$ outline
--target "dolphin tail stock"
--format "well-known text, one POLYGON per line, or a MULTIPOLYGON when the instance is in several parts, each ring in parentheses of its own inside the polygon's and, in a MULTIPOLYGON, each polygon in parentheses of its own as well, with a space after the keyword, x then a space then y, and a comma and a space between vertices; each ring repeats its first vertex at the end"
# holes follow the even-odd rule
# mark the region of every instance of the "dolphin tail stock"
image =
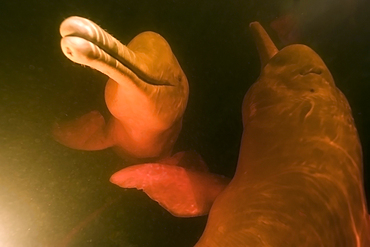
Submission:
POLYGON ((76 119, 64 122, 59 123, 55 123, 52 129, 52 133, 55 140, 60 143, 66 146, 74 149, 83 150, 101 150, 113 146, 114 142, 106 129, 106 123, 104 117, 97 111, 92 111, 76 119))
POLYGON ((223 176, 210 173, 202 158, 195 151, 188 151, 186 152, 180 152, 171 157, 159 161, 155 163, 148 163, 135 165, 122 169, 111 176, 110 181, 115 184, 123 188, 135 188, 143 191, 152 199, 156 201, 163 207, 173 215, 179 217, 194 217, 208 214, 209 211, 215 199, 231 180, 223 176))

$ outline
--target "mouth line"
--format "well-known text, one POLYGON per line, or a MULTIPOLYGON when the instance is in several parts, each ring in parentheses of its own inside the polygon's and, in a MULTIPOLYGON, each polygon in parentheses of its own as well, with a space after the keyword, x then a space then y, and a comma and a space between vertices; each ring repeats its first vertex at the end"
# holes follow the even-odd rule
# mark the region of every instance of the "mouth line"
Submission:
MULTIPOLYGON (((119 67, 123 67, 132 73, 139 79, 144 82, 150 85, 157 86, 173 86, 165 82, 160 81, 147 75, 142 71, 138 68, 131 64, 122 57, 116 54, 120 47, 116 47, 117 51, 115 51, 106 46, 97 40, 88 36, 82 35, 78 35, 78 33, 75 33, 71 35, 66 35, 61 38, 77 38, 82 39, 86 42, 90 43, 98 50, 100 54, 105 54, 110 57, 115 61, 114 69, 115 69, 121 73, 125 74, 119 67)), ((72 51, 68 52, 68 46, 66 51, 73 57, 72 51)), ((100 61, 99 57, 95 58, 100 61)), ((102 62, 106 63, 103 58, 102 62)), ((125 45, 119 44, 123 46, 125 45)))

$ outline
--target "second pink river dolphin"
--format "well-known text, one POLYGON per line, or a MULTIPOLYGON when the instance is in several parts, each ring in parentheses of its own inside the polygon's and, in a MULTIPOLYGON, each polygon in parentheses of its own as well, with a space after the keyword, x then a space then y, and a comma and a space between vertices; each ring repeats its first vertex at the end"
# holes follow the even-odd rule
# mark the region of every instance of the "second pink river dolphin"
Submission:
POLYGON ((361 148, 350 107, 344 95, 336 86, 328 69, 320 57, 306 45, 290 45, 279 51, 258 21, 250 25, 261 59, 261 75, 245 95, 242 106, 243 131, 236 173, 232 180, 210 172, 200 156, 194 152, 182 152, 172 155, 172 148, 181 129, 181 123, 188 96, 188 83, 185 75, 164 38, 154 32, 145 32, 137 36, 126 46, 91 21, 78 17, 70 17, 63 22, 60 30, 63 38, 61 43, 64 54, 73 61, 97 69, 109 77, 106 87, 105 100, 112 115, 107 123, 100 113, 94 111, 73 121, 56 124, 53 130, 54 138, 61 143, 72 148, 86 150, 96 150, 112 147, 131 165, 113 174, 110 181, 124 188, 134 188, 141 189, 175 216, 186 217, 209 214, 206 228, 196 247, 317 247, 370 247, 370 225, 364 193, 361 148))

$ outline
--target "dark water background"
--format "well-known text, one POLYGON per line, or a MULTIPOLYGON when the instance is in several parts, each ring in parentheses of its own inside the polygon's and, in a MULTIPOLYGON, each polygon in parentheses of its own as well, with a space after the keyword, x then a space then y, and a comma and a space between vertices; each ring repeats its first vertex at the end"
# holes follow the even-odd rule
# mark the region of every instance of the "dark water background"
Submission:
MULTIPOLYGON (((100 25, 124 43, 142 31, 151 30, 162 34, 170 44, 188 78, 190 86, 190 95, 188 107, 184 117, 183 129, 175 150, 195 149, 203 156, 212 171, 232 177, 235 168, 242 129, 241 122, 241 104, 244 94, 258 76, 260 67, 258 55, 247 25, 252 21, 260 20, 280 49, 283 45, 268 24, 279 15, 279 6, 283 1, 258 1, 166 0, 146 1, 131 0, 57 1, 2 1, 0 11, 0 246, 10 247, 27 246, 57 246, 64 242, 71 246, 163 246, 193 246, 203 231, 207 217, 183 219, 173 217, 141 192, 121 189, 109 183, 108 178, 123 164, 112 151, 85 152, 68 149, 53 141, 50 135, 51 124, 59 119, 76 117, 95 109, 106 112, 103 95, 106 77, 98 72, 72 63, 62 53, 60 47, 59 24, 72 14, 88 18, 100 25)), ((337 85, 347 97, 351 105, 363 147, 367 195, 370 191, 370 122, 370 37, 369 2, 359 0, 356 11, 333 28, 324 27, 325 20, 341 14, 333 11, 313 24, 317 31, 308 30, 302 41, 313 48, 323 59, 332 73, 337 85)))

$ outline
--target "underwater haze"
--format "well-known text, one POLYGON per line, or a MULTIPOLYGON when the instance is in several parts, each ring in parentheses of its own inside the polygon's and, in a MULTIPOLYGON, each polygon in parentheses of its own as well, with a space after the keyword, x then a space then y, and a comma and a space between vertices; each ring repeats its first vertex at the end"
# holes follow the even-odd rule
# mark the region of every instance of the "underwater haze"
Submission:
POLYGON ((0 11, 1 48, 0 69, 0 247, 66 246, 183 247, 195 246, 203 231, 208 217, 176 218, 141 191, 120 188, 109 182, 110 175, 124 167, 123 161, 110 149, 99 151, 81 151, 68 148, 56 142, 51 135, 52 126, 56 121, 73 119, 93 110, 100 110, 106 116, 110 115, 104 100, 104 89, 107 77, 99 72, 72 62, 61 52, 59 27, 63 20, 71 16, 80 16, 92 20, 125 44, 142 31, 153 31, 162 35, 170 45, 189 81, 189 102, 183 118, 182 130, 173 151, 194 150, 202 156, 212 172, 232 177, 236 168, 242 131, 241 107, 243 98, 248 89, 258 78, 260 71, 259 57, 249 29, 249 22, 260 21, 279 49, 290 43, 301 43, 309 46, 317 52, 326 64, 333 76, 337 86, 345 95, 350 103, 363 148, 365 186, 368 202, 370 197, 370 16, 370 2, 365 0, 337 0, 341 5, 329 0, 313 1, 243 0, 224 1, 201 0, 151 0, 35 1, 3 1, 0 11))

